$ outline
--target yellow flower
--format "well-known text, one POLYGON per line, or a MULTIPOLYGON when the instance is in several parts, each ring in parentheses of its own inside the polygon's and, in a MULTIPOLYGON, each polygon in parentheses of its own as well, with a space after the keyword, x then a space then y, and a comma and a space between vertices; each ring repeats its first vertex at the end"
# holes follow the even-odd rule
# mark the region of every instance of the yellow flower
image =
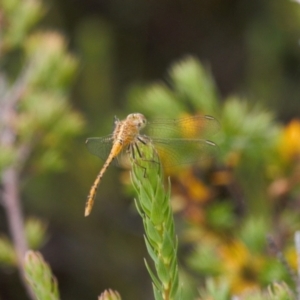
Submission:
POLYGON ((196 178, 191 169, 185 169, 180 172, 174 179, 173 186, 173 205, 175 205, 177 211, 181 211, 190 222, 199 224, 205 222, 205 212, 203 208, 203 205, 213 198, 212 192, 210 188, 204 183, 200 179, 196 178))
POLYGON ((225 276, 231 287, 231 289, 234 294, 238 294, 247 290, 251 290, 259 287, 258 275, 262 266, 262 259, 255 255, 251 253, 247 247, 240 241, 233 241, 229 243, 220 247, 219 249, 220 253, 223 263, 223 276, 225 276))
POLYGON ((284 254, 286 258, 289 265, 295 271, 297 270, 298 266, 298 258, 297 253, 294 247, 288 247, 290 248, 286 249, 285 254, 284 254))
POLYGON ((300 156, 300 120, 294 119, 286 126, 281 137, 279 145, 279 151, 282 156, 285 160, 291 160, 298 156, 300 156))
POLYGON ((191 169, 186 169, 188 170, 183 170, 179 176, 178 177, 180 183, 185 190, 187 194, 187 197, 193 201, 193 202, 197 202, 201 203, 206 202, 211 198, 211 192, 209 188, 200 180, 196 178, 191 169))

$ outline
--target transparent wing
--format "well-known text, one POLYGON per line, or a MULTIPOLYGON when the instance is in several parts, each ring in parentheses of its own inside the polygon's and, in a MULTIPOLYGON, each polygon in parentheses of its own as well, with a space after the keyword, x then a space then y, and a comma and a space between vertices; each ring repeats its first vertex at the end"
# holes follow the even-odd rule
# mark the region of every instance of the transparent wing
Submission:
POLYGON ((86 141, 86 145, 90 153, 94 155, 99 157, 100 159, 105 160, 108 156, 111 150, 113 142, 113 136, 111 135, 107 135, 109 136, 99 137, 92 137, 87 139, 86 141))
POLYGON ((210 141, 201 139, 168 139, 152 138, 152 142, 164 166, 167 168, 184 164, 191 164, 195 162, 212 158, 216 156, 218 152, 218 148, 216 144, 210 141))
POLYGON ((151 137, 180 138, 195 139, 204 138, 212 135, 216 133, 220 129, 220 125, 218 121, 214 118, 210 116, 206 115, 198 115, 185 118, 173 119, 157 119, 153 121, 148 123, 145 129, 146 134, 147 134, 151 137))
MULTIPOLYGON (((86 141, 86 145, 90 153, 98 157, 102 160, 105 161, 109 155, 111 151, 113 143, 113 135, 107 135, 109 136, 100 137, 96 137, 88 138, 86 141)), ((121 151, 121 152, 112 162, 113 165, 120 166, 128 164, 128 154, 129 150, 126 148, 121 151)))
MULTIPOLYGON (((182 164, 189 164, 194 162, 212 157, 216 154, 218 148, 214 143, 204 139, 203 138, 211 135, 217 132, 220 127, 219 122, 211 116, 203 115, 189 117, 178 119, 157 119, 147 124, 145 130, 149 135, 149 137, 142 135, 141 134, 142 140, 146 140, 152 144, 166 167, 176 166, 182 164)), ((113 135, 109 135, 104 137, 87 138, 86 144, 89 151, 94 155, 98 156, 101 160, 106 160, 112 148, 113 142, 113 135)), ((123 149, 122 153, 117 157, 119 158, 127 160, 128 149, 123 149)), ((138 154, 138 148, 129 147, 132 152, 136 149, 134 156, 138 154)))

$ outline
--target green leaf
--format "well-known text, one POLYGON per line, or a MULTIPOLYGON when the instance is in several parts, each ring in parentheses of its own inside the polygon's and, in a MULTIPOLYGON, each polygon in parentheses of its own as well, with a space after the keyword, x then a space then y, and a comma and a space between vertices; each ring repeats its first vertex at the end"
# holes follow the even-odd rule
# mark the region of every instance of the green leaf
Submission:
POLYGON ((161 250, 161 253, 162 257, 170 259, 171 258, 175 255, 173 254, 177 255, 176 254, 174 246, 174 241, 172 237, 171 238, 169 234, 166 230, 164 233, 163 242, 161 250))
POLYGON ((157 261, 157 256, 154 250, 153 251, 153 247, 150 244, 146 236, 144 236, 146 247, 148 252, 150 256, 154 262, 155 264, 157 261))
POLYGON ((155 300, 164 300, 162 296, 162 294, 160 290, 156 288, 156 287, 153 283, 153 288, 155 300))
POLYGON ((169 207, 164 214, 165 222, 165 227, 168 231, 170 236, 173 237, 175 236, 175 229, 173 216, 171 208, 169 207))
POLYGON ((154 242, 159 245, 160 244, 162 243, 162 238, 158 232, 157 230, 152 223, 152 221, 148 218, 146 218, 145 221, 146 227, 145 225, 145 230, 149 239, 150 240, 154 242))
POLYGON ((145 265, 153 282, 153 283, 158 290, 161 291, 162 289, 161 283, 160 283, 158 279, 154 274, 151 269, 146 260, 144 258, 145 265))
POLYGON ((162 257, 158 257, 158 259, 155 265, 157 270, 157 274, 159 278, 163 284, 164 286, 168 285, 169 281, 171 276, 169 268, 168 269, 165 263, 165 262, 162 257))
POLYGON ((179 280, 177 264, 176 262, 175 272, 173 272, 173 275, 174 281, 172 281, 170 296, 175 299, 178 294, 179 286, 179 280))
POLYGON ((144 214, 142 210, 139 205, 138 201, 135 199, 134 198, 135 205, 139 214, 142 218, 144 218, 144 214))
POLYGON ((145 189, 143 187, 139 190, 140 198, 140 202, 139 202, 141 207, 145 212, 148 216, 151 212, 151 208, 152 204, 151 202, 152 198, 149 196, 148 195, 145 189))
MULTIPOLYGON (((157 225, 162 223, 164 219, 164 213, 163 215, 164 207, 161 202, 160 200, 159 202, 160 197, 156 195, 152 203, 151 212, 150 217, 154 225, 157 225)), ((163 199, 166 197, 162 196, 162 200, 163 199)))

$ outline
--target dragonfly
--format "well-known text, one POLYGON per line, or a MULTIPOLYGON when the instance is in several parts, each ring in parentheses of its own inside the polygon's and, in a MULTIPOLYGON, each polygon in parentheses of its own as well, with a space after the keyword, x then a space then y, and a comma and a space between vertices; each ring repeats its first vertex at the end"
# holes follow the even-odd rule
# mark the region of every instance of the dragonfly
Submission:
POLYGON ((153 146, 160 159, 162 159, 165 167, 171 167, 176 165, 193 163, 199 159, 210 157, 215 154, 217 147, 215 143, 205 138, 219 130, 219 124, 217 120, 211 116, 205 115, 198 115, 175 119, 157 119, 152 122, 148 122, 144 115, 140 113, 131 113, 123 121, 115 117, 115 127, 112 134, 102 137, 93 137, 86 140, 87 147, 90 153, 97 156, 105 161, 91 188, 87 198, 84 215, 88 216, 91 212, 95 199, 98 187, 105 172, 112 162, 117 160, 123 154, 129 154, 134 160, 136 156, 143 160, 143 154, 140 150, 141 146, 148 145, 153 146))

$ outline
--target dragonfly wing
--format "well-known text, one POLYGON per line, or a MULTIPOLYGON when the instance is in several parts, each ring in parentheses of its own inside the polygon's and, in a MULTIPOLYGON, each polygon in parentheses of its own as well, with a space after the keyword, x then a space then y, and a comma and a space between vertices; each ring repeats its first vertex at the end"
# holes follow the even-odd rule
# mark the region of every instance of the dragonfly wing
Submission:
POLYGON ((216 144, 210 141, 202 139, 167 139, 153 138, 152 141, 157 152, 164 166, 168 168, 174 166, 182 165, 187 164, 191 164, 203 160, 212 158, 216 156, 218 152, 218 148, 216 144))
POLYGON ((146 129, 147 134, 151 136, 156 137, 183 138, 196 139, 203 138, 207 137, 216 133, 220 129, 220 125, 218 121, 214 118, 210 116, 206 115, 198 115, 189 117, 176 119, 157 119, 147 124, 146 129))
MULTIPOLYGON (((86 141, 86 145, 90 153, 98 157, 102 160, 105 161, 109 155, 111 151, 114 139, 113 140, 113 135, 107 135, 109 136, 101 137, 96 137, 88 138, 86 141)), ((112 162, 113 165, 119 166, 123 166, 127 165, 128 157, 128 150, 124 148, 112 162)))
POLYGON ((101 137, 92 137, 87 139, 86 141, 86 145, 90 153, 98 157, 103 160, 106 160, 112 148, 113 142, 113 136, 111 135, 107 135, 109 136, 101 137))

